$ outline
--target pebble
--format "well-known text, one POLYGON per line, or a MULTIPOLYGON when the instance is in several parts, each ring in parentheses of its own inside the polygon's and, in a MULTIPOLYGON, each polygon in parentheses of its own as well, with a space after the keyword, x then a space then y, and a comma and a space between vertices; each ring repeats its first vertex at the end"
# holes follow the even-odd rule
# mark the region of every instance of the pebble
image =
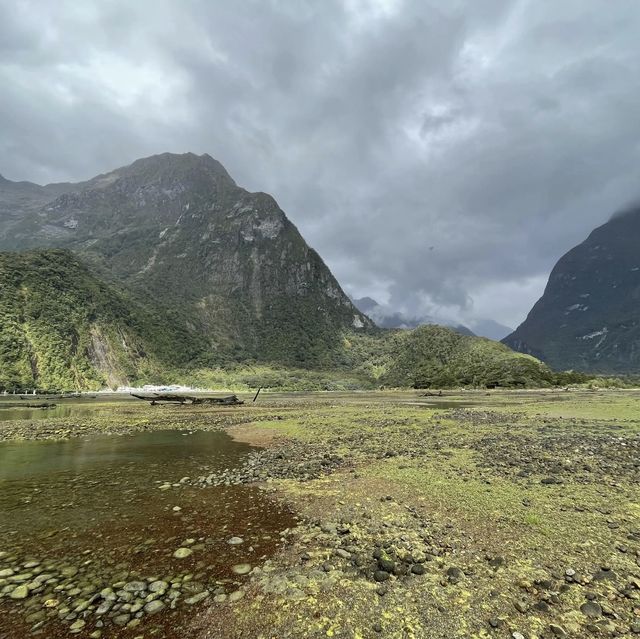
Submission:
POLYGON ((227 542, 230 545, 239 545, 245 542, 244 541, 241 537, 239 537, 235 536, 230 538, 227 542))
POLYGON ((114 617, 113 621, 116 625, 120 626, 124 626, 129 622, 130 618, 131 618, 129 614, 121 614, 114 617))
POLYGON ((190 556, 193 552, 190 548, 181 547, 176 550, 173 554, 174 557, 178 559, 182 559, 190 556))
POLYGON ((602 610, 601 606, 597 603, 592 601, 588 601, 580 607, 581 612, 586 616, 593 619, 600 617, 602 614, 602 610))
POLYGON ((15 600, 19 600, 27 598, 29 594, 29 589, 27 585, 23 584, 18 586, 10 592, 10 598, 15 600))
POLYGON ((184 600, 185 603, 191 605, 196 604, 200 602, 209 597, 209 592, 205 590, 205 591, 199 593, 185 599, 184 600))
POLYGON ((147 603, 144 607, 144 612, 150 615, 161 611, 165 606, 164 602, 158 600, 154 600, 147 603))
POLYGON ((250 564, 239 564, 232 566, 232 569, 235 574, 240 575, 245 575, 249 573, 249 571, 250 573, 252 568, 250 564))
POLYGON ((169 585, 166 581, 156 580, 149 585, 149 591, 153 593, 162 593, 168 589, 169 585))

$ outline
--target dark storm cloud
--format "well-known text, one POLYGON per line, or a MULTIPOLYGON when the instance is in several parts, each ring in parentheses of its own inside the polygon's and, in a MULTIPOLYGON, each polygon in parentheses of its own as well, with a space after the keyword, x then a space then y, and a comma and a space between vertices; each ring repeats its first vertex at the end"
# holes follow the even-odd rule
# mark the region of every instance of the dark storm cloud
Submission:
POLYGON ((389 302, 403 310, 469 318, 487 316, 512 325, 520 321, 542 289, 549 271, 558 257, 619 208, 640 195, 640 120, 637 116, 640 8, 635 0, 604 3, 594 0, 413 2, 396 0, 254 1, 228 2, 190 1, 0 2, 0 172, 9 178, 42 181, 83 179, 147 155, 167 150, 207 152, 220 160, 243 187, 271 192, 350 292, 389 302))

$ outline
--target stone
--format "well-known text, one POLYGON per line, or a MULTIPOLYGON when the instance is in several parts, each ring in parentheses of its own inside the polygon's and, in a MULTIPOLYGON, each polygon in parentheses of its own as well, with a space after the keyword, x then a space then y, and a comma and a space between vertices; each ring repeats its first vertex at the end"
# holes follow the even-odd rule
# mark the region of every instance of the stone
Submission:
POLYGON ((10 592, 10 598, 16 600, 21 600, 27 598, 29 594, 29 589, 26 583, 18 586, 10 592))
POLYGON ((464 573, 459 567, 452 566, 445 572, 449 580, 450 581, 455 583, 464 577, 464 573))
POLYGON ((114 603, 112 600, 104 600, 98 607, 95 612, 96 615, 99 616, 106 614, 113 607, 114 603))
POLYGON ((238 601, 244 597, 244 591, 240 590, 239 590, 232 592, 228 597, 228 601, 231 603, 238 601))
POLYGON ((130 620, 131 616, 129 614, 123 613, 125 614, 120 614, 114 617, 113 620, 114 623, 119 626, 125 626, 130 620))
POLYGON ((157 580, 152 582, 149 586, 149 591, 153 593, 161 593, 165 591, 169 588, 169 584, 165 581, 161 580, 157 580))
POLYGON ((85 620, 79 619, 78 619, 71 624, 70 629, 71 632, 76 633, 83 629, 86 624, 85 620))
POLYGON ((196 594, 190 597, 184 599, 184 602, 189 605, 193 605, 198 603, 209 597, 209 592, 205 590, 205 591, 196 594))
POLYGON ((380 570, 390 573, 394 570, 395 566, 395 562, 392 560, 385 557, 378 558, 378 565, 380 570))
POLYGON ((178 559, 182 559, 190 556, 193 552, 190 548, 181 547, 176 550, 173 554, 174 557, 178 559))
POLYGON ((383 582, 389 579, 390 577, 390 573, 382 570, 376 570, 373 576, 375 581, 378 582, 383 582))
POLYGON ((117 599, 117 596, 112 588, 108 587, 103 589, 102 589, 99 594, 103 599, 108 600, 112 600, 112 601, 117 599))
POLYGON ((230 545, 239 545, 245 542, 244 541, 241 537, 239 537, 235 536, 230 538, 227 542, 230 545))
POLYGON ((135 593, 142 591, 146 589, 146 583, 141 581, 132 581, 125 584, 123 588, 124 591, 135 593))
POLYGON ((144 605, 144 613, 151 615, 160 612, 166 605, 160 600, 154 600, 144 605))
POLYGON ((245 575, 249 573, 249 571, 250 573, 252 568, 250 564, 239 564, 232 566, 232 569, 235 574, 240 575, 245 575))
POLYGON ((71 566, 65 566, 67 567, 63 567, 61 571, 60 570, 62 576, 66 578, 70 578, 75 577, 78 573, 79 571, 77 567, 71 566))
POLYGON ((581 612, 586 616, 592 619, 599 618, 602 614, 602 609, 600 605, 596 602, 592 601, 586 601, 580 608, 581 612))

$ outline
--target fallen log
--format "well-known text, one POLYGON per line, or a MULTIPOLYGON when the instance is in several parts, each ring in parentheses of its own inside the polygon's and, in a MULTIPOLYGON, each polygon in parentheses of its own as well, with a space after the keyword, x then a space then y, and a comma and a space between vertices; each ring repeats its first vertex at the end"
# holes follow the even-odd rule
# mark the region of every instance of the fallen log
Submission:
POLYGON ((200 397, 187 395, 165 394, 154 393, 149 395, 144 395, 131 393, 132 396, 138 399, 149 401, 152 406, 162 402, 167 403, 177 403, 182 405, 188 403, 195 405, 201 404, 224 405, 240 405, 245 403, 238 399, 236 395, 221 397, 200 397))
POLYGON ((220 397, 214 397, 194 398, 193 404, 203 404, 226 405, 240 405, 244 404, 244 401, 238 399, 236 395, 230 395, 232 396, 220 397))

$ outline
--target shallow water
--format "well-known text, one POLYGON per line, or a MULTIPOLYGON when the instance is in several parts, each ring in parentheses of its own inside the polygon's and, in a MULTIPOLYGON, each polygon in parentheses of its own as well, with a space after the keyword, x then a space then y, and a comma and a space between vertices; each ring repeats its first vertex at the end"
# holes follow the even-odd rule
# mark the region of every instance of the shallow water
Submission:
MULTIPOLYGON (((121 436, 106 436, 64 441, 29 441, 0 443, 0 550, 10 555, 0 560, 0 569, 9 565, 8 559, 15 555, 14 563, 32 559, 79 567, 83 581, 110 585, 122 572, 164 578, 190 573, 209 588, 222 587, 229 593, 247 579, 235 576, 230 567, 241 562, 257 565, 273 552, 280 540, 279 532, 295 523, 293 517, 256 488, 244 486, 194 488, 182 479, 239 465, 252 448, 234 441, 223 432, 158 431, 121 436), (172 553, 188 539, 194 554, 184 559, 175 559, 172 553), (226 541, 235 535, 245 539, 242 545, 230 546, 226 541), (167 483, 179 485, 163 490, 158 487, 167 483)), ((28 630, 20 604, 0 598, 0 636, 12 637, 28 630)), ((148 622, 164 637, 182 636, 183 615, 177 610, 142 619, 141 633, 148 622)), ((54 622, 47 624, 45 637, 65 636, 70 622, 54 622)), ((85 637, 95 629, 87 620, 87 631, 75 636, 85 637)), ((122 629, 110 629, 106 636, 118 637, 122 629)))
POLYGON ((101 412, 99 409, 80 404, 56 404, 52 407, 46 408, 14 407, 4 407, 0 402, 0 421, 25 420, 32 420, 56 418, 78 418, 85 417, 97 414, 101 412))

